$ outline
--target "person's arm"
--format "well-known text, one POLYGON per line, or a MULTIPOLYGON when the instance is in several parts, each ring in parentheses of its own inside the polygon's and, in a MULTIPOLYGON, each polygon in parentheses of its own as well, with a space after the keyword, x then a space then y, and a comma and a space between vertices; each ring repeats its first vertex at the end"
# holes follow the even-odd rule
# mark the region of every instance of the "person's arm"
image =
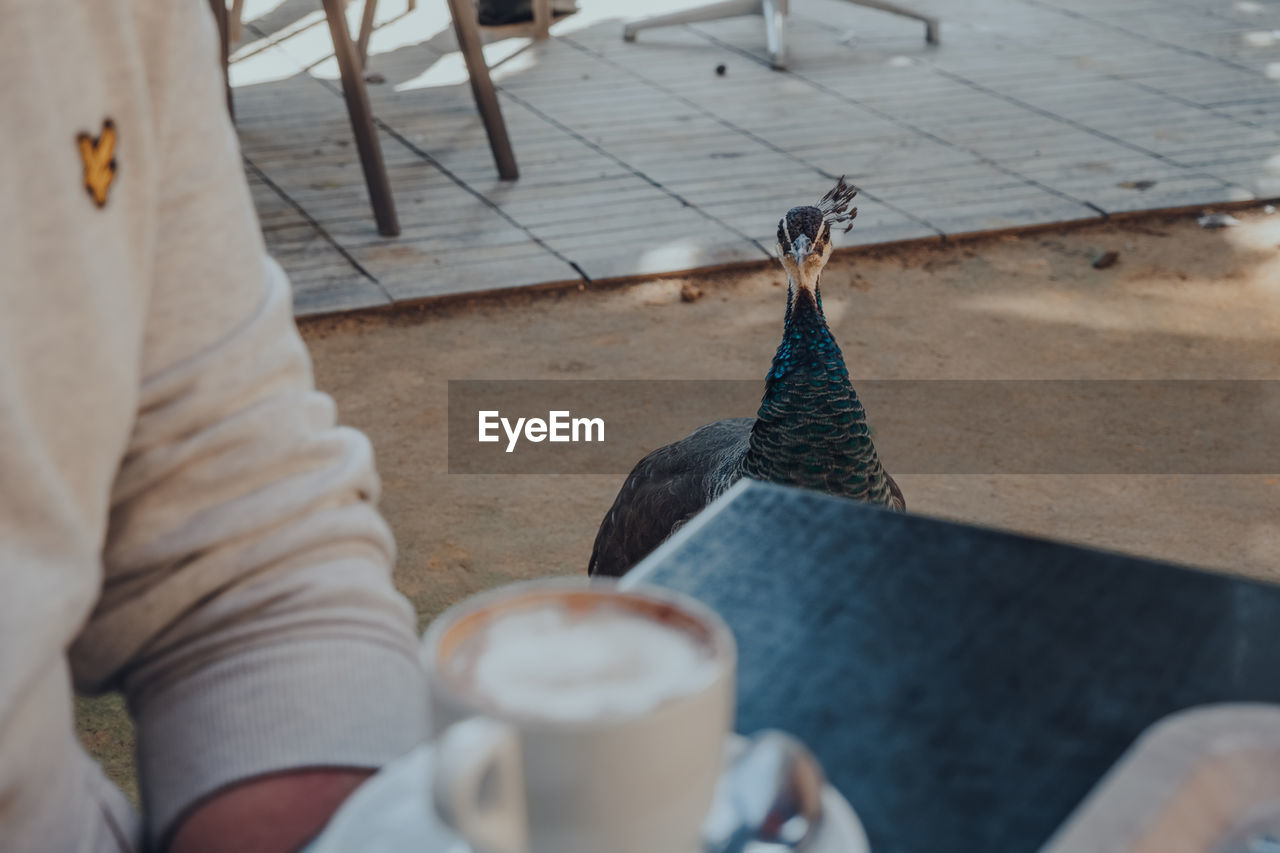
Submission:
POLYGON ((414 746, 425 734, 425 687, 416 654, 415 614, 390 583, 393 540, 374 507, 379 489, 369 444, 361 434, 335 426, 333 401, 314 390, 309 358, 294 326, 288 282, 280 268, 266 257, 225 104, 209 7, 201 0, 180 0, 147 7, 165 61, 147 69, 153 111, 151 148, 132 138, 127 154, 156 158, 154 222, 138 224, 154 247, 136 423, 113 487, 101 602, 70 653, 78 682, 85 687, 121 686, 137 723, 139 770, 149 836, 174 851, 291 851, 315 831, 364 775, 414 746))
POLYGON ((194 808, 180 825, 170 847, 171 853, 221 853, 226 850, 241 853, 272 853, 297 850, 322 830, 333 811, 369 776, 369 771, 325 768, 293 771, 277 775, 256 777, 227 789, 194 808))

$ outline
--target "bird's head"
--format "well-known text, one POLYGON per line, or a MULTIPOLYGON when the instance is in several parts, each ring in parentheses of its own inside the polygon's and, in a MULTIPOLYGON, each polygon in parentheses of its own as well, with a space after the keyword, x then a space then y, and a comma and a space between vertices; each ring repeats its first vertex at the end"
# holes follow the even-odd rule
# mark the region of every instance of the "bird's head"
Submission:
POLYGON ((819 208, 812 206, 798 206, 789 210, 778 224, 778 253, 793 286, 812 290, 816 289, 819 276, 832 250, 829 225, 825 221, 819 208))
POLYGON ((835 227, 848 231, 857 212, 850 204, 857 191, 846 184, 842 175, 834 188, 815 205, 798 206, 789 210, 779 222, 777 235, 779 256, 787 272, 791 287, 816 291, 819 277, 832 251, 831 231, 835 227))

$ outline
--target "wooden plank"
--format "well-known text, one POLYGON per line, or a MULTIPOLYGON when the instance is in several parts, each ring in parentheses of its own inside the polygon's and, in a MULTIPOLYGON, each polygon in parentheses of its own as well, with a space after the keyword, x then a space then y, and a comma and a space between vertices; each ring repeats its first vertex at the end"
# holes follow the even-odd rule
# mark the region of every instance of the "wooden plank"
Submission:
POLYGON ((572 267, 548 252, 539 256, 510 260, 505 262, 462 265, 450 265, 441 258, 433 258, 427 262, 386 274, 379 282, 395 300, 414 300, 448 295, 510 289, 525 286, 582 280, 580 274, 572 267))
POLYGON ((565 240, 606 244, 622 241, 640 243, 652 238, 672 236, 683 236, 697 239, 701 234, 719 230, 719 226, 703 214, 673 203, 665 208, 649 208, 653 212, 649 216, 635 217, 628 212, 578 221, 558 222, 532 227, 531 231, 539 238, 555 246, 565 240))
POLYGON ((396 299, 509 285, 523 276, 543 280, 573 270, 528 236, 529 230, 598 277, 669 272, 684 264, 761 254, 744 232, 770 246, 777 215, 823 190, 827 174, 846 173, 864 189, 859 220, 844 245, 936 235, 925 220, 950 233, 1080 218, 1084 200, 1110 211, 1205 203, 1263 192, 1277 181, 1265 165, 1280 147, 1280 92, 1262 72, 1242 67, 1243 34, 1265 27, 1224 7, 1208 15, 1206 0, 1055 0, 1084 18, 1013 0, 974 0, 941 51, 924 51, 915 25, 834 0, 811 0, 792 9, 792 73, 780 75, 736 53, 735 48, 762 54, 765 42, 758 18, 655 32, 628 46, 611 27, 591 28, 529 48, 494 77, 523 175, 519 182, 499 182, 472 96, 464 84, 397 90, 457 49, 441 15, 412 15, 375 34, 372 65, 388 82, 369 86, 374 113, 396 133, 378 132, 405 231, 400 243, 377 237, 337 88, 303 68, 330 52, 321 20, 296 25, 298 14, 274 11, 253 25, 269 27, 268 38, 238 52, 233 65, 243 151, 277 186, 250 180, 265 237, 315 305, 356 304, 381 292, 366 277, 343 296, 353 267, 313 224, 395 286, 396 299), (279 80, 262 73, 273 63, 291 75, 279 80), (1131 180, 1156 181, 1143 192, 1123 186, 1131 180))
POLYGON ((342 311, 349 311, 388 305, 390 300, 383 290, 348 266, 346 270, 334 268, 290 276, 293 293, 295 314, 299 316, 311 316, 342 311))
POLYGON ((718 240, 703 240, 693 243, 646 244, 591 252, 585 251, 571 257, 593 280, 650 275, 695 270, 701 268, 764 260, 769 257, 748 241, 731 235, 718 240))

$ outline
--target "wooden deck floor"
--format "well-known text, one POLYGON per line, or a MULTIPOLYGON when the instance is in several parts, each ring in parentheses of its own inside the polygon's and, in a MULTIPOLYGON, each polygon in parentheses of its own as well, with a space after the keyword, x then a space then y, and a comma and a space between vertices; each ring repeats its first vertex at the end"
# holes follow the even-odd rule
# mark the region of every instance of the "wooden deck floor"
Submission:
POLYGON ((778 217, 790 206, 815 201, 841 173, 861 188, 858 219, 843 246, 950 236, 996 229, 1101 218, 1114 213, 1280 197, 1280 3, 1275 0, 913 0, 914 7, 942 17, 942 46, 928 47, 920 24, 834 0, 794 0, 790 20, 790 69, 780 73, 766 67, 762 19, 750 17, 642 32, 634 45, 621 42, 622 19, 697 2, 581 0, 582 12, 557 24, 548 43, 506 38, 487 47, 522 176, 517 182, 499 182, 441 0, 424 0, 409 14, 400 0, 382 0, 368 70, 385 80, 369 86, 403 229, 398 239, 376 233, 319 4, 308 0, 250 0, 232 71, 242 151, 269 247, 293 278, 297 314, 308 315, 503 288, 673 272, 768 258, 778 217))

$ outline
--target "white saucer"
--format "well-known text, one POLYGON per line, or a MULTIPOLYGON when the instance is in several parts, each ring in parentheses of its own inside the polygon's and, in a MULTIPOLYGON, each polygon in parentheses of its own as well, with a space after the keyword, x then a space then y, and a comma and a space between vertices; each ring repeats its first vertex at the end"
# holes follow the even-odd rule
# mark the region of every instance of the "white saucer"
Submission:
MULTIPOLYGON (((823 819, 818 833, 803 853, 869 853, 870 847, 861 823, 851 805, 835 788, 828 784, 823 791, 823 819)), ((747 739, 737 734, 730 734, 727 740, 725 752, 726 764, 747 744, 747 739)))
POLYGON ((851 805, 836 789, 828 785, 823 793, 823 823, 819 833, 805 853, 870 853, 870 847, 861 823, 851 805))
MULTIPOLYGON (((363 853, 470 853, 467 845, 439 821, 430 805, 432 799, 429 788, 433 747, 428 742, 385 767, 359 788, 334 816, 322 834, 305 848, 305 853, 350 853, 357 850, 363 853)), ((828 785, 823 796, 824 814, 821 830, 805 853, 870 853, 863 828, 852 807, 838 791, 828 785)), ((740 737, 732 735, 725 755, 730 756, 743 741, 740 737)))

